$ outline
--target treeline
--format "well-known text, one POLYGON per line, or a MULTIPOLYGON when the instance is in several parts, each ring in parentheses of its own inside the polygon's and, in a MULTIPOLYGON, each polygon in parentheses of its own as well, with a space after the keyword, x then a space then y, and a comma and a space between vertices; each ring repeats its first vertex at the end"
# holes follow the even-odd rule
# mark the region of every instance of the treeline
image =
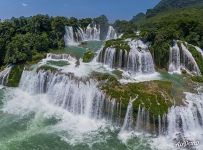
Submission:
POLYGON ((51 50, 55 50, 60 49, 65 47, 64 42, 65 26, 79 26, 83 28, 87 27, 87 25, 93 22, 99 24, 106 29, 108 25, 108 19, 103 15, 99 17, 92 19, 93 18, 78 19, 73 17, 69 18, 63 17, 51 17, 47 15, 35 15, 37 16, 27 17, 13 18, 6 20, 0 22, 0 65, 11 64, 23 63, 27 61, 31 61, 38 58, 42 56, 42 54, 47 52, 51 50))
POLYGON ((180 40, 185 41, 196 46, 203 48, 203 5, 198 7, 180 9, 175 11, 168 11, 164 13, 160 13, 160 14, 150 18, 145 19, 142 23, 139 24, 142 38, 151 43, 151 51, 153 52, 156 65, 162 68, 164 67, 168 67, 169 49, 169 47, 173 44, 173 40, 180 40))

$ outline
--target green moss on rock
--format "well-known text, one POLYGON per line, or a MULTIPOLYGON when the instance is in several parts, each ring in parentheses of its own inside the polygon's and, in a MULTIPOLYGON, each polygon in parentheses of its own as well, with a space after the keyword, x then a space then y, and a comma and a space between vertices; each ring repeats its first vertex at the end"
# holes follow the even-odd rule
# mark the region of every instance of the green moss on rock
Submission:
POLYGON ((32 65, 37 63, 41 60, 46 57, 47 53, 41 53, 33 52, 32 61, 27 61, 26 64, 28 65, 32 65))
POLYGON ((58 69, 48 65, 44 65, 40 66, 37 70, 38 73, 41 69, 42 70, 47 71, 56 72, 58 69))
POLYGON ((21 77, 24 67, 24 65, 14 65, 11 70, 10 74, 9 74, 7 86, 12 87, 18 87, 21 77))
POLYGON ((130 50, 130 45, 129 47, 128 42, 122 39, 112 39, 114 40, 110 40, 106 41, 104 48, 105 49, 109 48, 107 47, 112 47, 116 49, 117 50, 125 50, 129 52, 130 50))
POLYGON ((127 38, 134 39, 139 39, 141 37, 139 36, 134 33, 125 33, 124 35, 123 33, 122 39, 129 39, 127 38))
POLYGON ((191 80, 195 82, 203 83, 203 77, 201 76, 193 76, 192 75, 191 80))
POLYGON ((112 98, 114 98, 119 101, 122 102, 122 107, 123 111, 125 111, 129 102, 129 100, 135 98, 138 94, 138 97, 134 103, 133 104, 136 113, 139 107, 140 106, 146 108, 150 113, 150 115, 162 115, 168 112, 169 107, 171 107, 173 98, 172 95, 172 83, 167 81, 153 81, 138 83, 121 84, 114 76, 106 74, 97 74, 95 77, 100 81, 104 81, 106 82, 101 82, 100 87, 104 93, 105 93, 112 98))
POLYGON ((93 59, 95 54, 93 50, 88 50, 88 51, 84 53, 83 58, 83 62, 87 63, 91 61, 93 59))

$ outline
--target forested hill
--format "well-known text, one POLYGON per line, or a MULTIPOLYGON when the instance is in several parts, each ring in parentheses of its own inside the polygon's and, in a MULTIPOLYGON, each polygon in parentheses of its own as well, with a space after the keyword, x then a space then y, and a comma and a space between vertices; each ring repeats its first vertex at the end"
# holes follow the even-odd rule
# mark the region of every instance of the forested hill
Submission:
POLYGON ((9 64, 13 64, 24 63, 28 61, 38 60, 42 58, 44 54, 52 50, 57 50, 65 48, 64 38, 65 30, 65 26, 72 26, 76 27, 79 26, 83 28, 86 28, 88 24, 93 22, 100 25, 101 29, 108 28, 108 20, 106 16, 102 15, 96 18, 87 18, 79 19, 72 17, 69 18, 57 16, 58 17, 52 17, 47 15, 43 15, 39 14, 39 15, 28 17, 13 18, 2 21, 0 21, 0 67, 9 64))
POLYGON ((152 9, 148 9, 147 14, 146 12, 147 17, 150 17, 156 15, 158 13, 169 10, 174 9, 183 8, 199 4, 203 3, 203 0, 162 0, 152 9))

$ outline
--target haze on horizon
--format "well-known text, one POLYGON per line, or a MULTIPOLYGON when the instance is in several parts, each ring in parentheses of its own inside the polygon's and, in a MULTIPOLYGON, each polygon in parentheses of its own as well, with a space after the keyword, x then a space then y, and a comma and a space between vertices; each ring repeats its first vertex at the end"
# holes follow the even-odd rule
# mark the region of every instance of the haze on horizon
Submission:
POLYGON ((0 9, 0 19, 8 19, 12 17, 28 16, 32 16, 38 14, 47 14, 51 16, 61 16, 81 18, 91 17, 95 17, 99 16, 103 14, 107 16, 111 22, 117 19, 124 19, 128 20, 130 19, 138 13, 141 12, 146 12, 147 9, 152 8, 161 0, 109 0, 108 2, 105 0, 96 1, 94 0, 58 0, 60 1, 52 0, 1 0, 0 9))

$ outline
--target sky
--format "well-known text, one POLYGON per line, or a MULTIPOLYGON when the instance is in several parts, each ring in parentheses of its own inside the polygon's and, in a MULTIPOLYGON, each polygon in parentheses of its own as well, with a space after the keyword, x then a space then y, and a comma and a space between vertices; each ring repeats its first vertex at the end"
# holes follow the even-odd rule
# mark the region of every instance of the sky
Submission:
POLYGON ((124 19, 128 20, 130 19, 138 13, 141 12, 146 12, 147 9, 152 8, 161 0, 1 0, 0 5, 0 19, 8 19, 12 17, 29 16, 35 15, 38 14, 47 14, 51 16, 60 16, 73 17, 82 18, 91 17, 95 17, 99 16, 103 14, 107 16, 111 22, 117 19, 124 19))

